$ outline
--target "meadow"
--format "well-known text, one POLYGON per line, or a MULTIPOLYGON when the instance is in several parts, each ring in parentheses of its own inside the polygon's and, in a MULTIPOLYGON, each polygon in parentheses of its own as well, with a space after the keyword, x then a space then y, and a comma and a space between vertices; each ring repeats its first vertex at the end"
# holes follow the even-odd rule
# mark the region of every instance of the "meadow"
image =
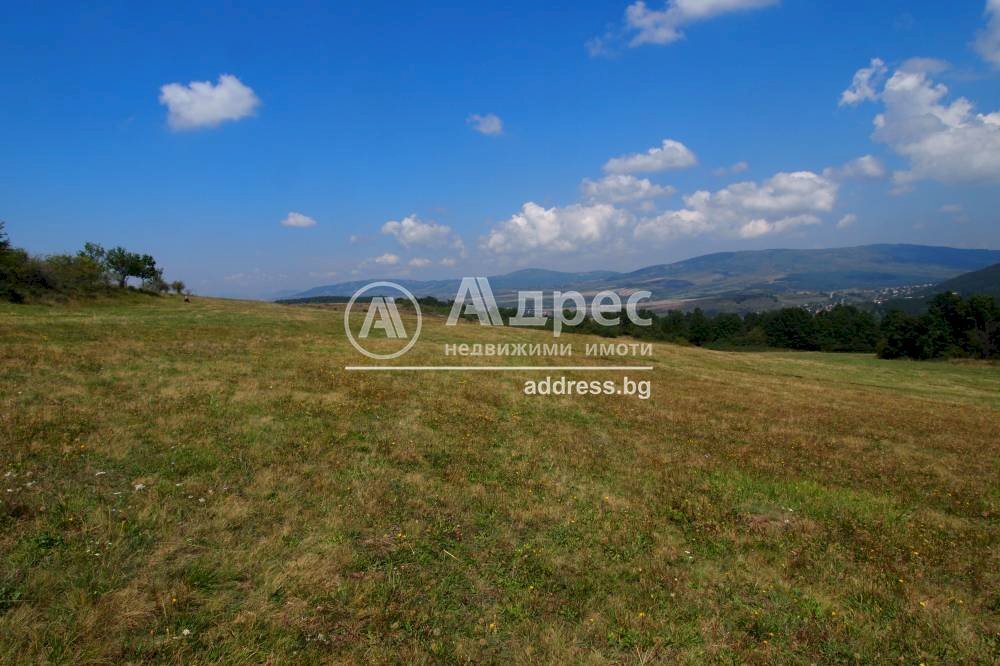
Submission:
MULTIPOLYGON (((346 342, 339 308, 132 295, 71 305, 0 305, 0 663, 303 663, 354 662, 745 663, 995 663, 1000 655, 1000 566, 997 513, 1000 493, 1000 366, 983 362, 884 361, 868 355, 795 352, 731 353, 654 342, 651 400, 610 396, 536 397, 523 395, 522 382, 538 373, 350 373, 342 368, 363 360, 346 342)), ((443 342, 552 342, 546 331, 483 328, 467 321, 452 329, 432 315, 406 364, 440 363, 443 342)), ((562 364, 566 359, 510 358, 495 363, 562 364)), ((620 379, 622 372, 598 372, 585 379, 620 379)), ((573 335, 574 347, 604 339, 573 335)))

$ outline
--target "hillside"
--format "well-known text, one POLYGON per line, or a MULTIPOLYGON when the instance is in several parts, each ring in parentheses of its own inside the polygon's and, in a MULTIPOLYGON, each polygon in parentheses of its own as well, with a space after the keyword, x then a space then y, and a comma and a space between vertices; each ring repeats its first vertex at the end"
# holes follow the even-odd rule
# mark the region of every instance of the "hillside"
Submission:
POLYGON ((935 293, 950 291, 966 296, 977 294, 982 295, 989 295, 1000 301, 1000 263, 982 269, 967 273, 941 283, 929 290, 935 293))
POLYGON ((954 292, 963 296, 982 295, 991 296, 1000 303, 1000 264, 996 264, 983 269, 963 274, 951 279, 932 285, 913 290, 905 297, 896 297, 877 302, 877 310, 884 313, 894 310, 900 310, 909 314, 918 315, 926 311, 930 300, 937 294, 945 292, 954 292))
MULTIPOLYGON (((515 300, 514 291, 520 289, 562 290, 573 289, 591 293, 606 289, 625 291, 648 289, 663 309, 699 299, 723 299, 737 311, 742 300, 774 299, 778 306, 800 297, 801 292, 808 292, 819 298, 828 298, 830 291, 869 290, 935 283, 1000 261, 1000 251, 907 245, 870 245, 857 247, 809 250, 774 250, 715 253, 674 263, 651 266, 627 273, 602 272, 572 273, 531 269, 489 278, 499 302, 509 304, 515 300)), ((443 299, 454 298, 459 280, 424 281, 403 279, 397 281, 419 296, 432 296, 443 299)), ((348 296, 369 281, 357 281, 316 287, 300 294, 296 298, 316 296, 348 296)))
MULTIPOLYGON (((994 365, 878 361, 868 356, 803 353, 732 354, 654 343, 651 399, 616 396, 531 397, 522 384, 545 373, 351 373, 343 367, 360 359, 346 342, 338 307, 293 307, 223 300, 162 298, 127 305, 106 302, 70 307, 0 306, 0 663, 277 663, 438 662, 649 663, 990 663, 996 657, 997 499, 1000 378, 994 365)), ((550 342, 546 331, 450 327, 430 316, 407 364, 440 363, 442 343, 550 342)), ((600 371, 568 377, 619 381, 623 372, 600 371)), ((580 335, 573 344, 607 341, 580 335)), ((539 356, 527 364, 565 362, 539 356)))

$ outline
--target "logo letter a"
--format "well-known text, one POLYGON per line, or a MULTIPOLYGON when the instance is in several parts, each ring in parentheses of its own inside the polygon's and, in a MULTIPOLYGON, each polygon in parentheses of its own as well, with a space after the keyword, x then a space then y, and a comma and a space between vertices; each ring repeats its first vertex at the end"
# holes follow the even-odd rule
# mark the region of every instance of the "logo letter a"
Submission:
POLYGON ((372 328, 381 329, 385 332, 386 337, 392 339, 406 338, 407 336, 393 298, 379 297, 373 297, 359 334, 361 338, 368 338, 372 328))

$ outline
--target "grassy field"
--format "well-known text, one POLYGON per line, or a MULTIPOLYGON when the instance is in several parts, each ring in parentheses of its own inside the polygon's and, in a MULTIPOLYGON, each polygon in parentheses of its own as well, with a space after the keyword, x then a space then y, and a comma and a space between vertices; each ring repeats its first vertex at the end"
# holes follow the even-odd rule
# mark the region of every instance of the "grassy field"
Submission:
MULTIPOLYGON (((1000 653, 1000 565, 997 516, 1000 467, 1000 366, 980 364, 889 362, 861 356, 802 353, 737 354, 656 344, 652 398, 524 396, 524 374, 348 374, 342 366, 362 360, 346 343, 338 310, 196 299, 138 298, 79 306, 0 306, 0 659, 3 663, 438 661, 588 663, 995 663, 1000 653)), ((452 330, 428 317, 420 342, 405 363, 440 363, 441 342, 551 341, 550 333, 463 325, 452 330)), ((570 336, 579 350, 589 338, 570 336)))

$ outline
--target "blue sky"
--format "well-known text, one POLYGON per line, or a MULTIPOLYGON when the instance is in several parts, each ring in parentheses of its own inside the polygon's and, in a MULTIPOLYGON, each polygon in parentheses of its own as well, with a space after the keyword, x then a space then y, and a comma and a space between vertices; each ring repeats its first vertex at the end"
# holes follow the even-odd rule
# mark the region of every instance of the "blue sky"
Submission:
POLYGON ((243 8, 207 3, 15 3, 0 24, 0 215, 15 243, 40 254, 75 250, 88 240, 152 253, 167 270, 200 293, 258 297, 332 282, 371 277, 439 277, 498 272, 529 266, 563 269, 630 269, 718 250, 905 242, 1000 248, 1000 2, 825 2, 801 0, 672 0, 668 3, 506 3, 502 8, 394 3, 245 4, 243 8))

